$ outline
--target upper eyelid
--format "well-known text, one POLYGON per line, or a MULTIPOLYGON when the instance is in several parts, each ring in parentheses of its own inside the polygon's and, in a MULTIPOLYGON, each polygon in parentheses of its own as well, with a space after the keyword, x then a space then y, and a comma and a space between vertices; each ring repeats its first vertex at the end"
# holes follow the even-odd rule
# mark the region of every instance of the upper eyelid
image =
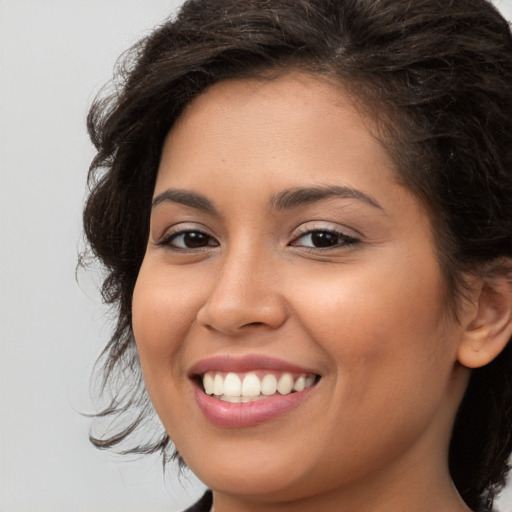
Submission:
POLYGON ((354 238, 362 238, 363 235, 355 229, 340 225, 332 222, 324 221, 309 221, 302 224, 293 230, 291 234, 292 239, 295 239, 301 236, 303 236, 312 232, 323 231, 331 232, 354 238))
POLYGON ((204 233, 204 234, 216 239, 218 238, 212 231, 212 230, 200 223, 183 221, 169 226, 162 230, 159 230, 161 234, 155 238, 161 240, 170 236, 181 234, 179 233, 194 231, 204 233))

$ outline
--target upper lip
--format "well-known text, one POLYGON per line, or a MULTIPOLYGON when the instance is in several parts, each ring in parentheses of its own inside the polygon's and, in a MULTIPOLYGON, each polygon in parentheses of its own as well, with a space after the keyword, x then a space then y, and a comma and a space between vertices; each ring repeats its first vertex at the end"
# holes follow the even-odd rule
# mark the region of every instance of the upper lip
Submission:
POLYGON ((193 365, 190 369, 188 373, 190 377, 201 375, 209 371, 232 372, 236 372, 240 373, 258 370, 266 370, 308 374, 318 374, 318 372, 310 368, 303 367, 299 365, 280 359, 264 355, 252 354, 242 356, 222 355, 214 356, 201 360, 193 365))

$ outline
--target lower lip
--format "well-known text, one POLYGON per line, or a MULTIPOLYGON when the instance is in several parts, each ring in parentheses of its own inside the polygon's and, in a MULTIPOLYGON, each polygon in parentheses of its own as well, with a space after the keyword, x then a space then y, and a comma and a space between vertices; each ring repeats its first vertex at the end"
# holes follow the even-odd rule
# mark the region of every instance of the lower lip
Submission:
POLYGON ((275 395, 271 397, 252 402, 242 403, 232 403, 223 401, 206 394, 195 384, 195 397, 201 411, 210 422, 217 426, 229 428, 240 428, 253 426, 270 421, 285 414, 299 405, 310 396, 315 386, 306 389, 300 392, 291 393, 287 395, 275 395))

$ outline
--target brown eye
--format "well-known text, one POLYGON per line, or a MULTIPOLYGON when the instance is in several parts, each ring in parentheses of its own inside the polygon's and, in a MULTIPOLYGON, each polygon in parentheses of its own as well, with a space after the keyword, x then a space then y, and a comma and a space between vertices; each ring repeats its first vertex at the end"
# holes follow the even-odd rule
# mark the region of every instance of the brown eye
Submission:
POLYGON ((352 245, 358 242, 357 239, 339 232, 324 230, 315 230, 306 233, 295 239, 291 244, 292 246, 296 246, 314 249, 326 249, 344 246, 352 245))
POLYGON ((314 233, 311 233, 310 238, 311 236, 311 242, 314 247, 331 247, 337 245, 340 241, 340 236, 334 233, 328 232, 318 232, 314 233))
POLYGON ((218 246, 218 242, 211 236, 203 232, 189 230, 191 231, 183 231, 172 234, 164 239, 161 245, 169 246, 176 249, 183 250, 193 250, 208 247, 214 247, 218 246))

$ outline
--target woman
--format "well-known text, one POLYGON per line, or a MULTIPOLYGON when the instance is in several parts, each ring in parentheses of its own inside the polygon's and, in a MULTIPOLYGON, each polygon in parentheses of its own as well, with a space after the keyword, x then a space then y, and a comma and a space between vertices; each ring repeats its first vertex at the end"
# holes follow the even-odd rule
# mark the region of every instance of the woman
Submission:
MULTIPOLYGON (((116 92, 94 103, 89 116, 90 135, 98 151, 90 170, 91 193, 84 212, 86 236, 108 273, 103 287, 105 300, 118 308, 118 325, 104 353, 104 386, 114 386, 113 402, 98 416, 129 415, 130 423, 93 443, 103 448, 124 444, 126 451, 178 456, 213 492, 214 511, 488 511, 506 476, 511 448, 511 366, 512 146, 512 39, 509 27, 492 5, 483 0, 249 0, 187 1, 177 17, 158 28, 126 57, 116 92), (151 416, 153 406, 166 430, 143 445, 126 445, 151 416)), ((191 510, 211 510, 211 492, 191 510)))

